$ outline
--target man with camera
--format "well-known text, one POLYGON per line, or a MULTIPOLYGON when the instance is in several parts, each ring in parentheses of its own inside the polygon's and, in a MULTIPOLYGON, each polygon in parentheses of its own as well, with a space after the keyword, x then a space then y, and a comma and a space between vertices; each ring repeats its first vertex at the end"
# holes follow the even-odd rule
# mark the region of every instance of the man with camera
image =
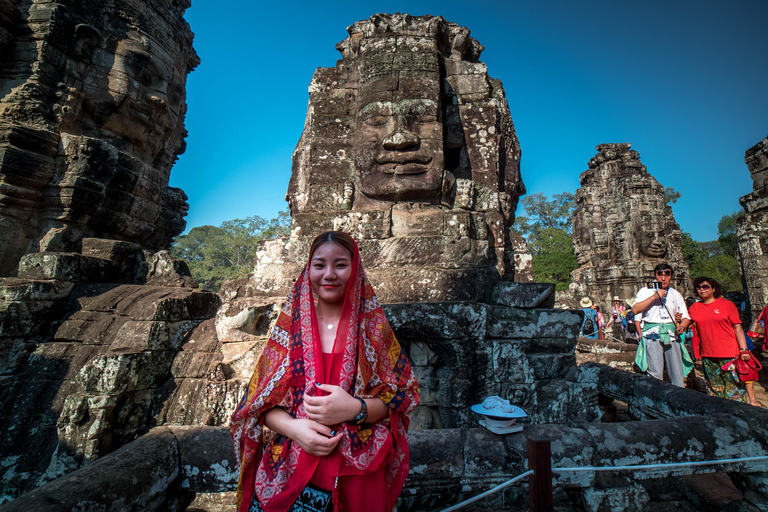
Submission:
MULTIPOLYGON (((678 291, 669 287, 673 272, 672 267, 666 263, 661 263, 654 268, 655 281, 650 283, 638 292, 632 309, 635 314, 635 320, 644 350, 648 374, 659 380, 663 380, 663 370, 666 363, 667 373, 672 384, 684 388, 683 359, 690 362, 690 358, 682 345, 682 334, 691 322, 683 296, 678 291), (682 316, 680 324, 675 323, 675 316, 679 312, 682 316)), ((637 350, 642 350, 642 346, 637 350)))

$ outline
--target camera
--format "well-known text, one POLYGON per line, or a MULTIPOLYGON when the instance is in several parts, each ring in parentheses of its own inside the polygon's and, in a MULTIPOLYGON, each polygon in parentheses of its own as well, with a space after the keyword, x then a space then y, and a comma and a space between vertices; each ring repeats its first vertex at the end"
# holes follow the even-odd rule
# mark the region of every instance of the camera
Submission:
POLYGON ((652 281, 647 284, 647 288, 652 289, 661 289, 662 287, 662 283, 657 281, 652 281))

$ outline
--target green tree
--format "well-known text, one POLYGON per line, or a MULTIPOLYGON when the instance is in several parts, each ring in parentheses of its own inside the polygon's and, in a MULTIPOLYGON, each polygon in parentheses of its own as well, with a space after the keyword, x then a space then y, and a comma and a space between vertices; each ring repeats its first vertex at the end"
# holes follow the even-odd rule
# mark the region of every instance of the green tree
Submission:
POLYGON ((577 261, 572 249, 569 251, 561 251, 536 255, 532 257, 532 264, 536 282, 542 282, 555 283, 557 291, 567 290, 571 280, 571 271, 578 267, 577 261))
POLYGON ((681 197, 681 193, 677 191, 672 187, 667 187, 664 189, 665 199, 665 203, 669 205, 675 204, 680 197, 681 197))
POLYGON ((526 214, 517 216, 513 228, 526 238, 529 251, 533 256, 532 264, 536 282, 555 282, 557 290, 566 290, 569 284, 571 271, 578 267, 571 238, 572 218, 575 207, 575 194, 566 193, 554 194, 550 200, 542 192, 523 197, 520 203, 526 214))
POLYGON ((243 219, 236 219, 224 222, 218 227, 207 225, 193 228, 185 235, 177 236, 171 248, 171 252, 188 263, 192 275, 203 288, 218 291, 224 281, 246 276, 253 268, 258 243, 262 240, 288 233, 290 228, 290 216, 284 211, 279 213, 277 218, 268 220, 258 216, 254 216, 243 219))
POLYGON ((547 243, 547 238, 552 236, 553 231, 544 231, 554 229, 561 230, 570 238, 573 213, 575 209, 575 199, 573 194, 565 192, 560 194, 554 194, 550 201, 542 192, 523 197, 520 203, 526 213, 516 217, 513 229, 519 233, 527 240, 529 251, 533 254, 541 254, 547 243))
POLYGON ((724 215, 718 223, 718 241, 724 254, 735 256, 738 249, 737 226, 738 219, 744 216, 745 212, 743 210, 739 210, 730 214, 724 215))
POLYGON ((706 276, 717 280, 722 286, 724 292, 733 291, 743 291, 741 278, 737 261, 735 257, 727 254, 720 254, 706 259, 700 262, 690 270, 693 278, 701 276, 706 276))
POLYGON ((720 282, 723 287, 724 291, 743 291, 743 285, 741 279, 739 266, 735 256, 738 246, 736 232, 737 221, 745 212, 738 211, 731 214, 724 215, 718 223, 718 239, 713 241, 701 242, 694 241, 689 233, 682 232, 681 241, 682 255, 688 264, 692 278, 705 276, 715 279, 720 282))

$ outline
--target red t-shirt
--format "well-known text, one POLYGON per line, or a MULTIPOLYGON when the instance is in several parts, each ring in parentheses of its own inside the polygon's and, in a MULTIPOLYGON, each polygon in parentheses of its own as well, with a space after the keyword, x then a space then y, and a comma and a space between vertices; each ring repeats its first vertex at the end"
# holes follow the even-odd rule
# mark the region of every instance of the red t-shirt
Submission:
POLYGON ((695 322, 698 333, 699 344, 694 337, 693 349, 695 358, 703 357, 724 358, 736 357, 739 352, 739 346, 735 334, 733 326, 741 323, 738 310, 732 302, 720 296, 708 305, 698 301, 688 309, 691 319, 695 322))

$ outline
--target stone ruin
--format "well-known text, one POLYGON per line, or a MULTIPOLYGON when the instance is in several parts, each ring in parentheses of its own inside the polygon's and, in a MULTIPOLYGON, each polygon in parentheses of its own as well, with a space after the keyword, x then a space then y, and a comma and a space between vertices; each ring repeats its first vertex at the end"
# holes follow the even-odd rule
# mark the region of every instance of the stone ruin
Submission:
POLYGON ((469 30, 440 17, 379 14, 348 27, 349 37, 336 46, 343 56, 334 68, 318 68, 312 79, 306 124, 293 156, 293 169, 287 195, 292 215, 292 234, 267 243, 259 255, 255 271, 247 280, 224 285, 219 337, 225 344, 226 360, 247 371, 237 376, 246 384, 252 365, 238 364, 241 359, 253 361, 265 340, 247 334, 266 297, 280 304, 305 263, 311 241, 320 231, 344 229, 357 239, 366 271, 402 344, 406 347, 422 387, 422 402, 412 419, 412 428, 468 427, 478 420, 467 408, 490 394, 502 395, 528 409, 537 420, 563 422, 591 419, 597 416, 583 385, 561 380, 574 362, 575 331, 570 327, 578 318, 570 312, 552 310, 554 285, 515 282, 516 256, 523 274, 526 254, 514 255, 510 229, 519 197, 525 190, 520 174, 520 149, 501 82, 488 76, 486 65, 478 60, 484 47, 469 35, 469 30), (555 409, 537 408, 537 404, 554 401, 571 404, 565 397, 585 396, 585 401, 555 409))
POLYGON ((225 422, 205 400, 188 403, 177 395, 181 389, 209 389, 225 377, 216 372, 213 318, 221 302, 218 295, 198 289, 185 264, 164 251, 184 227, 187 204, 183 191, 168 187, 171 165, 184 149, 185 81, 199 60, 192 47, 192 32, 183 17, 187 0, 50 1, 0 0, 0 277, 0 293, 0 451, 0 504, 110 452, 161 422, 225 422))
POLYGON ((738 222, 737 232, 739 247, 739 256, 742 277, 746 283, 752 318, 756 318, 768 302, 768 137, 746 151, 745 160, 753 181, 753 191, 738 200, 746 213, 738 222))
MULTIPOLYGON (((119 511, 230 510, 237 478, 226 424, 268 335, 293 274, 280 284, 276 276, 302 266, 309 238, 330 227, 346 229, 360 239, 368 265, 380 279, 401 264, 403 273, 392 272, 382 288, 388 318, 410 357, 422 386, 422 404, 413 416, 411 440, 412 471, 398 508, 405 511, 435 510, 500 483, 525 470, 525 437, 541 435, 553 440, 554 465, 590 465, 697 460, 718 453, 725 457, 768 454, 764 415, 738 403, 717 407, 705 396, 599 365, 575 367, 574 350, 579 321, 574 312, 552 309, 555 286, 513 282, 513 240, 494 238, 513 216, 517 198, 500 178, 496 190, 476 172, 473 150, 501 163, 512 138, 496 124, 474 125, 461 111, 487 114, 487 105, 477 106, 484 83, 495 96, 484 97, 490 106, 502 104, 501 87, 482 73, 444 81, 441 100, 459 110, 466 146, 451 146, 444 129, 443 171, 416 179, 407 173, 357 174, 358 167, 347 162, 349 180, 341 190, 350 210, 335 211, 324 203, 302 199, 301 192, 331 199, 315 186, 332 185, 329 175, 310 173, 313 147, 306 129, 300 143, 289 192, 295 220, 291 237, 266 246, 254 278, 228 284, 223 290, 224 305, 216 294, 197 290, 182 261, 130 241, 81 238, 77 252, 33 252, 20 258, 16 277, 0 280, 0 436, 1 512, 99 509, 119 511), (492 393, 506 397, 529 412, 525 432, 501 437, 480 428, 467 407, 492 393), (598 393, 624 401, 641 419, 662 418, 658 423, 598 424, 598 393), (426 253, 454 245, 472 248, 454 265, 447 255, 426 253), (481 281, 465 281, 466 287, 449 287, 449 276, 464 279, 465 273, 481 281), (403 278, 417 276, 427 280, 416 288, 402 287, 403 278), (481 152, 471 141, 496 140, 481 152), (429 294, 427 284, 436 286, 435 298, 418 296, 429 294)), ((485 69, 475 60, 481 46, 463 29, 440 18, 380 15, 352 26, 338 70, 345 70, 346 45, 359 52, 393 40, 426 49, 432 36, 441 77, 451 69, 485 69)), ((583 472, 557 476, 556 500, 579 499, 588 511, 629 509, 650 501, 638 481, 670 474, 658 469, 632 478, 583 472)), ((418 85, 401 91, 416 96, 373 103, 375 108, 391 107, 393 117, 379 126, 402 126, 397 114, 405 111, 411 121, 430 105, 418 85)), ((723 466, 742 475, 743 487, 754 503, 768 488, 768 464, 757 462, 723 466)), ((401 128, 390 139, 396 147, 439 129, 434 125, 424 132, 401 128)), ((508 503, 519 503, 526 489, 514 485, 504 492, 508 503)), ((400 55, 394 49, 391 62, 420 59, 420 52, 400 55)), ((359 59, 349 71, 375 67, 377 60, 359 59)), ((376 154, 353 142, 351 149, 356 158, 376 154)), ((324 107, 310 102, 308 127, 324 107)), ((182 17, 184 5, 177 3, 161 7, 182 17)), ((674 474, 709 471, 691 468, 674 474)))
POLYGON ((688 267, 681 254, 681 233, 670 207, 665 201, 664 187, 649 173, 629 143, 600 144, 596 147, 598 154, 589 161, 588 169, 580 175, 580 186, 575 195, 576 203, 572 234, 578 268, 572 272, 572 299, 569 307, 577 308, 579 298, 587 296, 605 308, 610 308, 612 297, 617 295, 623 299, 633 298, 639 289, 653 279, 653 269, 659 263, 668 262, 675 270, 671 284, 685 296, 690 284, 688 267))
POLYGON ((358 240, 368 275, 382 302, 401 302, 487 299, 495 282, 531 281, 530 257, 513 249, 526 246, 509 231, 520 195, 526 192, 520 173, 520 148, 501 82, 488 76, 486 65, 478 60, 484 47, 469 35, 469 30, 440 17, 379 14, 348 27, 349 36, 336 46, 343 56, 333 68, 317 68, 309 87, 309 104, 304 130, 293 154, 293 168, 287 195, 292 217, 291 237, 265 245, 250 286, 259 294, 284 296, 303 265, 309 244, 316 234, 331 229, 345 230, 358 240), (516 280, 515 267, 521 268, 516 280))
POLYGON ((185 77, 200 62, 192 46, 193 35, 182 15, 190 0, 57 0, 0 0, 0 276, 13 276, 21 257, 26 253, 78 251, 82 238, 95 237, 133 242, 155 251, 169 246, 173 238, 183 230, 188 206, 183 191, 168 186, 171 166, 185 147, 185 77))

